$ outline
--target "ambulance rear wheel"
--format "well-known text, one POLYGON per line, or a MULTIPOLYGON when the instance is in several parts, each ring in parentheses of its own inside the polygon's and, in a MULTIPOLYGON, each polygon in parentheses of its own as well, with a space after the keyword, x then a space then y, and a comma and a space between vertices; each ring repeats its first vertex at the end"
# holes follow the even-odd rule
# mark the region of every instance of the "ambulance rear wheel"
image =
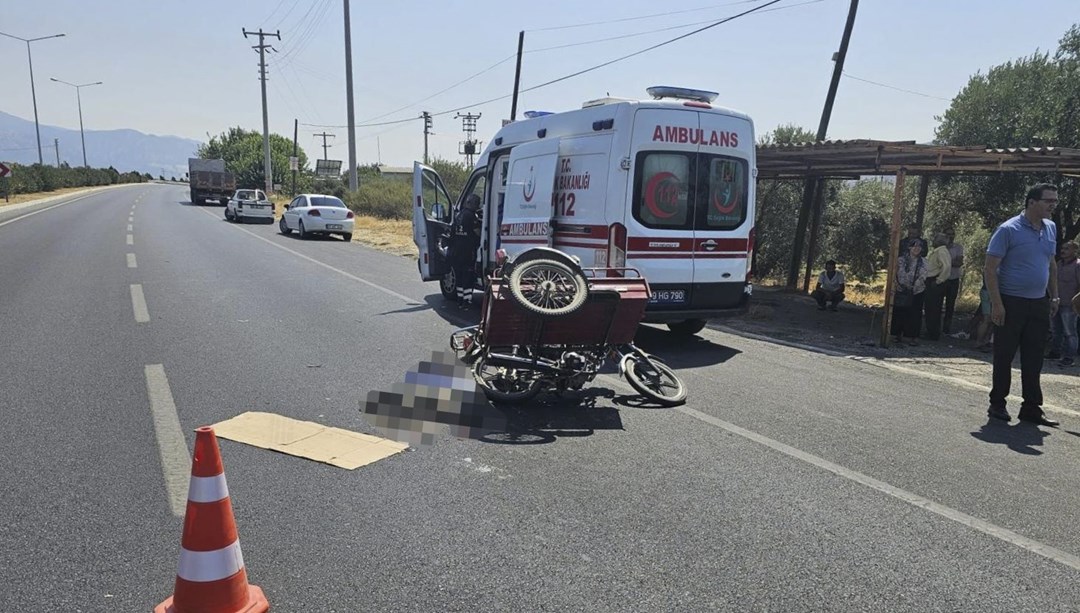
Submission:
POLYGON ((456 289, 456 277, 453 269, 451 268, 440 280, 439 284, 441 293, 446 300, 456 300, 457 296, 456 289))
POLYGON ((679 336, 691 336, 696 334, 706 327, 707 321, 703 319, 690 319, 674 322, 669 322, 667 325, 670 331, 679 336))
POLYGON ((509 291, 514 301, 525 310, 543 316, 561 316, 575 312, 585 304, 588 294, 587 281, 581 271, 554 260, 537 259, 515 264, 509 275, 509 291))

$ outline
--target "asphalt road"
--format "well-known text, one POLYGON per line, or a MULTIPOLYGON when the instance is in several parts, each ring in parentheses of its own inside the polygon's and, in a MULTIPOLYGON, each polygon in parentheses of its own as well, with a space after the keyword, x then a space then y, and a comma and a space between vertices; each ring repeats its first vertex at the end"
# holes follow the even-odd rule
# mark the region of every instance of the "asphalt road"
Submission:
MULTIPOLYGON (((983 393, 872 366, 709 330, 693 342, 676 341, 660 328, 643 328, 638 342, 676 367, 690 389, 690 402, 680 409, 640 408, 630 387, 608 375, 587 387, 578 404, 550 404, 510 415, 534 443, 513 445, 451 438, 351 471, 224 440, 221 447, 247 571, 277 611, 1078 611, 1080 426, 1067 421, 1061 429, 986 424, 983 393)), ((28 216, 0 219, 0 443, 5 465, 0 485, 0 611, 147 611, 173 592, 182 527, 168 484, 191 469, 161 460, 147 385, 147 366, 163 368, 189 451, 197 428, 255 409, 363 432, 374 432, 359 410, 370 389, 386 390, 446 344, 450 330, 478 313, 444 309, 435 284, 418 282, 415 262, 335 239, 308 241, 278 235, 275 226, 227 224, 219 207, 190 207, 182 187, 143 185, 111 190, 28 216), (145 300, 145 312, 132 299, 136 284, 145 300)))

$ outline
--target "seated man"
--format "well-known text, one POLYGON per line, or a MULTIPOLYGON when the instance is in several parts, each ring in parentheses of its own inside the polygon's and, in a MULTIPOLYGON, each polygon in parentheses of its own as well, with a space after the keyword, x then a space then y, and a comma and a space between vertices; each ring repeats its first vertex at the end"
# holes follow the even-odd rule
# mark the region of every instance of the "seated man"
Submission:
POLYGON ((825 266, 825 270, 819 277, 816 289, 810 295, 817 301, 819 310, 826 310, 826 302, 830 302, 829 309, 837 312, 837 305, 844 300, 845 279, 843 273, 836 270, 836 264, 835 260, 828 260, 825 266))

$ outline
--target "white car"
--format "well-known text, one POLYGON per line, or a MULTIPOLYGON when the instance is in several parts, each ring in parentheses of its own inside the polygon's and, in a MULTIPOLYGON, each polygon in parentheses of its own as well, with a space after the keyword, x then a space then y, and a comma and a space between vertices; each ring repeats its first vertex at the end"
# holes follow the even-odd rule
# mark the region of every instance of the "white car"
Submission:
POLYGON ((273 223, 274 213, 274 206, 262 190, 242 189, 236 191, 226 204, 224 215, 227 220, 234 222, 241 222, 247 219, 257 219, 269 223, 273 223))
POLYGON ((279 223, 280 233, 287 235, 296 230, 302 239, 314 234, 339 234, 347 242, 351 241, 355 220, 355 214, 337 197, 319 194, 300 194, 287 205, 279 223))

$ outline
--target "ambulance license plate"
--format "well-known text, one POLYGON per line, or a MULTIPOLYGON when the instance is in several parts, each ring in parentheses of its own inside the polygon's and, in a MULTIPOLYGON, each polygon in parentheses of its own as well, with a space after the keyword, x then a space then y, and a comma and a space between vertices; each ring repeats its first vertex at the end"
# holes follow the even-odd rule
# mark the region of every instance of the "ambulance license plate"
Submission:
POLYGON ((650 297, 649 302, 653 304, 677 304, 686 302, 686 290, 655 290, 650 297))

